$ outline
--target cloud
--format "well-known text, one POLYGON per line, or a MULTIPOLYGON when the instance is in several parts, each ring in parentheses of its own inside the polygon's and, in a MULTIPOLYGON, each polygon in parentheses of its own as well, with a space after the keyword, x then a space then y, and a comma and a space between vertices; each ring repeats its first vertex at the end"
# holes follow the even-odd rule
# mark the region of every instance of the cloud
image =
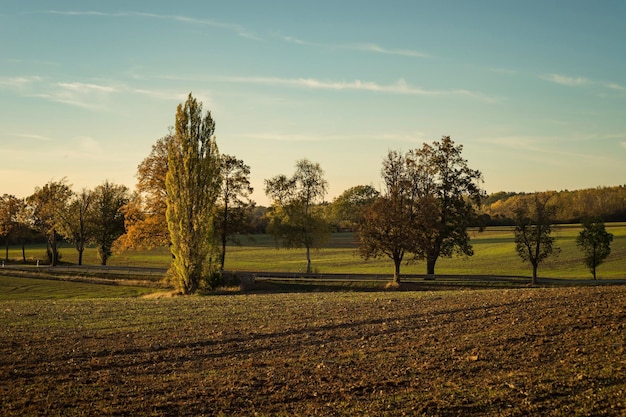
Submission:
POLYGON ((88 154, 98 154, 104 152, 101 146, 97 140, 91 137, 87 136, 77 137, 78 147, 79 150, 88 154))
POLYGON ((108 17, 118 17, 122 18, 137 17, 165 20, 188 24, 212 27, 225 30, 236 33, 239 36, 255 40, 260 40, 259 36, 241 25, 209 19, 202 19, 180 15, 166 15, 150 13, 136 12, 118 12, 114 13, 95 11, 67 11, 49 10, 44 13, 68 16, 85 16, 108 17))
POLYGON ((431 56, 427 54, 418 51, 407 49, 387 49, 380 46, 376 44, 356 44, 352 45, 346 45, 342 47, 344 48, 365 51, 373 52, 383 54, 395 55, 402 56, 420 58, 431 58, 431 56))
POLYGON ((52 139, 48 137, 37 134, 32 134, 25 133, 21 134, 15 134, 12 136, 24 139, 31 139, 39 141, 51 141, 52 139))
POLYGON ((42 77, 36 76, 21 76, 17 77, 0 77, 0 87, 4 86, 11 88, 23 88, 29 85, 43 81, 42 77))
POLYGON ((544 74, 540 76, 540 78, 547 81, 562 85, 571 86, 580 86, 585 85, 592 84, 592 81, 586 78, 582 77, 572 77, 559 74, 544 74))
MULTIPOLYGON (((64 104, 89 110, 106 110, 112 98, 126 94, 133 94, 145 96, 155 99, 171 101, 184 101, 186 94, 182 94, 178 91, 174 92, 163 90, 156 90, 137 88, 121 83, 112 82, 107 84, 73 81, 69 82, 53 82, 39 83, 36 88, 25 89, 24 96, 38 98, 53 102, 64 104)), ((42 79, 38 77, 31 79, 22 79, 0 80, 0 88, 3 84, 17 86, 26 86, 42 79)))
POLYGON ((616 90, 622 91, 626 90, 626 87, 623 86, 615 83, 607 83, 604 85, 608 88, 616 90))
POLYGON ((279 38, 286 42, 304 46, 317 47, 331 49, 344 49, 358 51, 371 52, 380 54, 384 54, 401 56, 419 58, 431 58, 431 55, 419 51, 408 49, 391 49, 383 47, 375 43, 334 44, 321 43, 302 40, 291 36, 282 36, 279 38))
POLYGON ((54 102, 60 103, 91 110, 103 109, 106 101, 110 95, 121 91, 120 87, 78 82, 59 82, 49 85, 40 92, 29 94, 29 96, 40 98, 54 102))
POLYGON ((574 77, 558 74, 550 73, 552 74, 545 74, 538 76, 543 80, 562 85, 575 87, 586 86, 593 86, 591 85, 601 86, 613 90, 621 91, 625 91, 626 87, 619 84, 610 82, 596 81, 588 78, 582 77, 574 77))
POLYGON ((343 91, 361 91, 388 94, 424 96, 462 96, 480 99, 486 102, 493 102, 498 101, 495 97, 491 97, 481 93, 463 89, 437 90, 429 90, 411 86, 402 79, 392 84, 381 84, 374 82, 357 80, 351 81, 325 81, 312 78, 288 78, 266 77, 228 77, 221 80, 226 82, 245 83, 262 85, 285 86, 324 90, 343 91))
POLYGON ((56 84, 63 89, 74 92, 79 94, 102 93, 114 93, 119 91, 116 87, 93 84, 77 82, 66 83, 60 82, 56 84))
MULTIPOLYGON (((480 141, 488 144, 510 149, 514 151, 516 159, 524 158, 531 160, 540 160, 558 166, 566 166, 574 159, 581 161, 592 161, 598 163, 602 163, 610 160, 604 155, 591 153, 573 152, 567 149, 573 149, 571 141, 574 140, 583 142, 598 139, 600 138, 596 135, 567 135, 565 136, 504 136, 487 139, 481 139, 480 141)), ((606 135, 605 139, 612 135, 606 135)))
POLYGON ((255 132, 241 135, 241 137, 249 139, 268 141, 291 142, 335 142, 344 141, 348 142, 353 141, 383 141, 387 142, 392 141, 399 141, 413 143, 420 142, 425 140, 425 135, 423 132, 401 133, 378 133, 356 134, 304 134, 274 133, 270 132, 260 133, 255 132))

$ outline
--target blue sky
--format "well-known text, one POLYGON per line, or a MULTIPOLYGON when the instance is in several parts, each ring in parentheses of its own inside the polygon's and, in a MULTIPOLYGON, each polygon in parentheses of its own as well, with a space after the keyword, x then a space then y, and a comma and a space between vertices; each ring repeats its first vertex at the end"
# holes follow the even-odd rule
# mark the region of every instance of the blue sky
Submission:
POLYGON ((380 188, 380 165, 389 149, 405 151, 448 135, 462 146, 471 167, 483 171, 486 192, 562 190, 626 184, 626 1, 609 1, 308 1, 8 1, 0 11, 0 192, 26 196, 50 180, 66 177, 76 191, 108 180, 134 188, 137 165, 149 154, 152 145, 173 126, 176 107, 191 91, 214 116, 219 151, 237 156, 251 166, 256 202, 267 205, 262 181, 278 174, 292 175, 296 161, 305 158, 321 164, 329 184, 328 201, 351 186, 368 184, 380 188))

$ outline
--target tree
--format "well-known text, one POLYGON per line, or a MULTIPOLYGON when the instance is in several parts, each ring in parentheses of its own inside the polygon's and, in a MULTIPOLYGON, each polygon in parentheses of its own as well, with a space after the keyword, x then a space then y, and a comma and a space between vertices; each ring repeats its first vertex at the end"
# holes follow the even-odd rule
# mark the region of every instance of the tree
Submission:
POLYGON ((106 265, 108 259, 112 254, 113 243, 124 233, 124 216, 121 208, 129 202, 129 192, 127 187, 123 185, 117 185, 105 180, 105 182, 94 189, 92 197, 89 219, 93 233, 93 241, 96 245, 98 249, 98 254, 102 265, 106 265))
POLYGON ((426 260, 427 274, 434 275, 436 263, 439 257, 451 257, 455 254, 460 255, 473 256, 473 249, 467 231, 468 227, 478 225, 478 216, 477 209, 485 193, 478 184, 483 181, 481 171, 470 169, 466 160, 462 158, 463 145, 456 145, 449 136, 444 136, 441 140, 430 145, 424 144, 421 149, 409 153, 409 157, 416 161, 415 174, 417 184, 416 191, 419 196, 421 215, 417 217, 421 223, 417 237, 417 244, 414 252, 417 258, 426 260))
POLYGON ((467 228, 478 223, 477 207, 484 193, 478 185, 483 180, 480 171, 471 169, 461 155, 463 147, 456 144, 445 135, 442 140, 431 145, 424 143, 421 148, 402 154, 391 150, 383 163, 382 176, 386 186, 385 203, 379 203, 375 215, 371 212, 359 229, 361 252, 365 257, 385 254, 395 260, 395 281, 399 280, 399 266, 403 257, 397 258, 400 253, 412 253, 414 258, 426 260, 427 274, 434 276, 436 263, 440 256, 450 257, 455 254, 471 256, 473 252, 467 228))
POLYGON ((583 229, 579 234, 577 238, 577 244, 584 255, 584 263, 590 270, 595 281, 597 278, 596 273, 596 269, 608 256, 611 251, 610 245, 613 239, 613 234, 606 231, 604 223, 601 218, 591 218, 583 221, 583 229))
POLYGON ((52 180, 42 187, 37 187, 33 195, 27 197, 27 202, 30 208, 34 227, 47 238, 47 252, 50 266, 55 266, 59 263, 58 240, 58 231, 62 218, 61 214, 66 210, 68 200, 72 196, 72 192, 65 179, 57 181, 52 180))
POLYGON ((3 236, 5 240, 5 261, 8 262, 9 258, 8 254, 9 250, 10 241, 15 238, 19 229, 19 215, 23 201, 12 195, 5 194, 0 197, 0 236, 3 236))
POLYGON ((173 258, 170 272, 177 288, 183 294, 195 293, 203 281, 208 283, 208 279, 215 269, 215 261, 212 257, 216 251, 213 223, 213 216, 222 181, 220 173, 220 158, 214 135, 215 124, 209 111, 203 117, 201 104, 190 93, 185 104, 179 104, 176 115, 175 134, 168 144, 168 168, 166 176, 166 214, 173 258))
POLYGON ((355 230, 362 219, 364 214, 364 210, 376 201, 381 194, 371 186, 358 185, 350 188, 346 190, 339 196, 334 199, 331 205, 331 217, 339 230, 355 230))
POLYGON ((78 253, 78 265, 82 265, 83 255, 84 250, 91 236, 91 231, 88 216, 88 212, 92 200, 93 194, 84 188, 80 194, 73 195, 73 198, 68 202, 67 210, 61 213, 61 222, 59 225, 60 233, 64 238, 73 243, 78 253))
POLYGON ((364 210, 357 232, 360 255, 366 259, 373 257, 387 256, 394 262, 394 283, 400 283, 400 267, 406 253, 414 251, 417 233, 417 201, 418 196, 415 192, 415 183, 411 177, 411 167, 415 165, 402 154, 396 151, 389 151, 387 156, 383 163, 381 174, 385 184, 385 194, 364 210))
POLYGON ((305 158, 296 162, 296 171, 291 178, 281 175, 265 180, 265 194, 274 201, 268 212, 269 221, 268 232, 274 236, 277 242, 280 241, 284 247, 291 248, 305 247, 306 251, 307 266, 306 273, 311 273, 311 259, 310 252, 311 248, 319 247, 329 236, 329 226, 322 215, 321 210, 317 210, 316 204, 321 203, 327 191, 327 181, 323 178, 324 172, 318 163, 313 163, 305 158))
POLYGON ((123 208, 125 220, 125 234, 120 237, 116 243, 116 247, 120 250, 126 249, 149 248, 160 246, 169 246, 170 240, 166 217, 167 201, 166 176, 168 168, 168 146, 174 135, 169 134, 159 139, 152 147, 151 153, 142 161, 137 170, 137 179, 136 192, 123 208))
POLYGON ((537 284, 537 270, 539 265, 552 254, 559 250, 554 244, 555 238, 551 236, 552 226, 555 216, 556 211, 554 206, 550 204, 550 194, 536 194, 524 198, 520 198, 513 210, 513 218, 515 222, 514 230, 516 250, 521 259, 526 262, 530 262, 533 268, 531 284, 537 284))
POLYGON ((405 217, 406 213, 405 208, 398 200, 387 197, 381 197, 366 209, 358 230, 359 248, 360 254, 366 259, 379 257, 384 255, 390 258, 394 264, 394 283, 400 283, 400 268, 406 252, 410 251, 414 235, 405 217))
POLYGON ((224 269, 227 241, 233 238, 235 234, 243 232, 248 214, 255 205, 250 199, 253 189, 250 184, 250 167, 240 160, 233 156, 225 154, 221 156, 221 172, 223 181, 217 206, 218 214, 216 217, 216 231, 219 237, 221 243, 220 264, 220 271, 224 269))

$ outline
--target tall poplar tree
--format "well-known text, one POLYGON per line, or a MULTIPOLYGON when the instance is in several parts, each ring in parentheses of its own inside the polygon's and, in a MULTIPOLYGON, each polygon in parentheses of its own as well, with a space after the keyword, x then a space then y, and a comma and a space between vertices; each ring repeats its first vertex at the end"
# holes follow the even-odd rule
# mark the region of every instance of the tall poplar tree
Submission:
POLYGON ((177 288, 182 294, 193 294, 203 282, 208 282, 208 278, 216 269, 216 245, 213 227, 213 216, 215 203, 221 187, 220 158, 214 135, 215 125, 210 112, 202 115, 202 103, 197 101, 190 93, 185 104, 179 104, 176 115, 175 128, 175 135, 168 144, 168 168, 166 176, 167 204, 166 216, 171 242, 171 249, 173 257, 170 273, 177 288))

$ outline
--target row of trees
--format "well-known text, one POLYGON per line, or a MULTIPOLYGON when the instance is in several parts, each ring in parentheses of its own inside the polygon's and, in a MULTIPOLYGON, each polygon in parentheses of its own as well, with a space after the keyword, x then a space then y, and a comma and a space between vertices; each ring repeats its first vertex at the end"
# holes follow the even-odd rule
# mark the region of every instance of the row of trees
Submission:
MULTIPOLYGON (((551 203, 555 208, 554 215, 557 223, 579 223, 592 217, 600 217, 607 221, 626 221, 626 186, 602 187, 569 191, 569 190, 545 192, 541 194, 550 196, 551 203)), ((489 224, 506 224, 513 225, 515 221, 508 215, 519 202, 535 194, 504 192, 499 192, 487 196, 482 203, 481 212, 489 224)))
POLYGON ((82 254, 87 244, 94 244, 98 249, 98 254, 103 266, 112 254, 112 247, 117 238, 124 233, 124 217, 120 209, 129 201, 129 192, 127 187, 106 181, 92 190, 83 190, 79 193, 74 193, 65 179, 55 181, 51 181, 42 187, 37 187, 32 195, 24 199, 4 194, 0 200, 0 235, 5 237, 6 251, 5 258, 8 259, 8 247, 11 239, 22 243, 22 256, 25 263, 24 243, 36 232, 45 238, 47 245, 47 254, 50 265, 54 266, 58 264, 60 257, 58 248, 59 240, 63 239, 72 243, 78 252, 78 263, 82 265, 82 254))
MULTIPOLYGON (((220 155, 215 137, 215 124, 210 112, 203 114, 202 107, 190 94, 186 102, 177 107, 174 131, 157 141, 150 154, 138 167, 136 190, 131 195, 126 187, 106 182, 92 191, 73 193, 65 181, 51 181, 24 201, 5 195, 0 202, 0 234, 6 237, 8 251, 9 235, 15 240, 33 227, 46 237, 51 266, 58 262, 57 240, 60 236, 74 244, 82 264, 82 252, 87 244, 97 244, 101 261, 105 265, 115 246, 118 250, 169 246, 172 253, 171 278, 181 293, 194 293, 201 285, 212 286, 211 278, 224 269, 227 243, 249 228, 249 219, 261 217, 251 198, 250 167, 232 155, 220 155)), ((307 273, 311 273, 311 249, 323 245, 333 228, 355 230, 362 257, 390 257, 394 266, 394 281, 400 282, 400 268, 403 261, 426 260, 427 274, 434 276, 438 258, 459 255, 471 256, 473 252, 467 228, 481 225, 481 204, 487 197, 481 188, 482 172, 470 168, 462 155, 463 147, 445 135, 441 140, 404 153, 389 151, 380 170, 385 189, 381 192, 370 186, 357 186, 347 190, 330 204, 324 201, 328 185, 320 165, 305 159, 297 161, 294 175, 278 175, 265 181, 265 193, 273 202, 263 215, 267 232, 274 236, 278 246, 306 249, 307 273)), ((557 211, 553 193, 545 196, 503 194, 489 202, 490 216, 514 221, 517 250, 521 257, 532 264, 534 283, 539 263, 556 251, 550 233, 557 211)), ((587 223, 579 244, 589 255, 595 276, 595 267, 611 252, 603 224, 598 220, 587 223)))
MULTIPOLYGON (((554 193, 546 193, 519 196, 506 206, 506 209, 500 212, 501 216, 512 219, 515 225, 514 230, 516 250, 522 260, 528 262, 532 265, 532 283, 537 284, 537 271, 540 264, 550 256, 559 252, 559 248, 555 244, 555 240, 551 233, 557 218, 558 209, 557 200, 554 193)), ((577 238, 577 244, 583 253, 583 260, 595 279, 597 278, 596 269, 606 258, 611 252, 610 245, 614 236, 606 231, 602 217, 586 217, 582 222, 583 228, 577 238)))

